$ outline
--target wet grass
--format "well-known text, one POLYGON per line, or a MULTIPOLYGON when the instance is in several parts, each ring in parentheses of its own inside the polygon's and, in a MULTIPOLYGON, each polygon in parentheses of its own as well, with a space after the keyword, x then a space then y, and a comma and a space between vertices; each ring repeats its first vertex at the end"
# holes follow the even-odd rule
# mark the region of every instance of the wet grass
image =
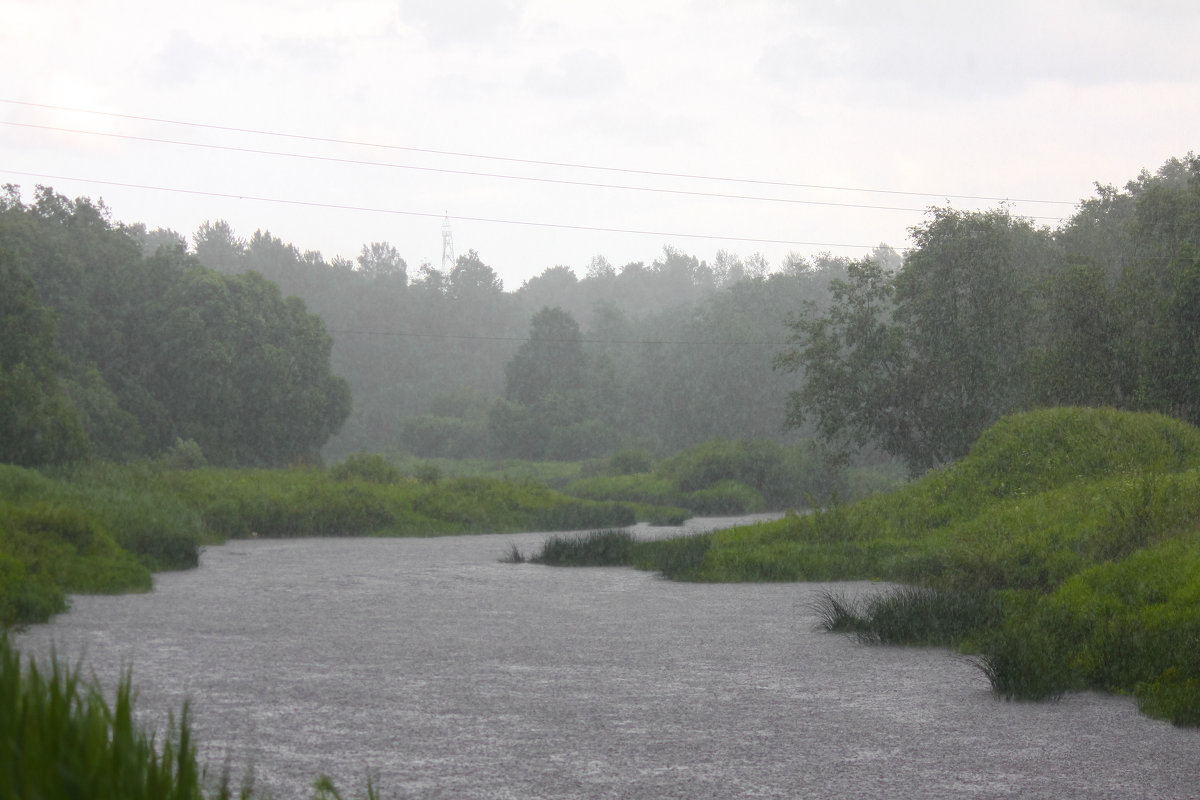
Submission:
POLYGON ((408 478, 386 482, 351 474, 338 477, 323 470, 298 468, 283 470, 200 470, 163 474, 161 483, 202 516, 206 528, 222 538, 373 535, 434 535, 557 529, 580 529, 601 525, 622 525, 634 522, 634 511, 627 505, 575 499, 555 492, 540 484, 481 477, 444 478, 433 481, 408 478))
POLYGON ((500 563, 513 564, 521 564, 528 563, 529 559, 523 554, 515 543, 511 543, 498 560, 500 563))
POLYGON ((996 625, 1001 617, 1002 609, 998 598, 993 593, 960 593, 905 585, 891 587, 856 598, 842 592, 828 591, 819 594, 812 607, 819 620, 818 626, 821 630, 854 634, 861 643, 926 646, 955 646, 978 637, 996 625))
POLYGON ((554 535, 547 539, 538 553, 528 558, 528 562, 555 566, 619 566, 628 564, 638 542, 632 534, 623 530, 598 530, 574 535, 554 535))
MULTIPOLYGON (((25 664, 5 635, 0 634, 0 798, 41 800, 229 800, 234 797, 249 800, 256 796, 251 782, 233 790, 227 770, 212 776, 197 760, 187 704, 177 717, 171 717, 161 742, 138 725, 130 673, 125 673, 110 703, 97 683, 82 681, 78 668, 70 669, 53 659, 48 667, 40 667, 31 659, 25 664)), ((340 800, 341 796, 328 776, 319 776, 313 785, 315 799, 340 800)), ((365 798, 376 800, 380 795, 368 780, 365 798)))

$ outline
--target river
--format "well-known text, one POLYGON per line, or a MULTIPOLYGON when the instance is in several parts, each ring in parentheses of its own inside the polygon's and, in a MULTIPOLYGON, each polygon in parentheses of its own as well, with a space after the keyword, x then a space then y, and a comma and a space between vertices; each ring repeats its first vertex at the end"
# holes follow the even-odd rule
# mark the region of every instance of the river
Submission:
MULTIPOLYGON (((625 568, 570 569, 498 563, 511 544, 532 552, 547 533, 419 539, 314 539, 237 541, 205 551, 198 570, 159 574, 150 595, 74 596, 72 611, 16 637, 23 655, 58 653, 109 685, 130 667, 144 724, 157 728, 189 698, 201 760, 216 774, 227 764, 235 776, 252 764, 256 789, 280 799, 311 796, 309 785, 319 773, 331 774, 346 797, 361 795, 370 774, 386 798, 1052 798, 1200 798, 1200 733, 1142 717, 1131 699, 1088 693, 1049 703, 1008 703, 994 698, 983 675, 968 661, 942 649, 872 647, 816 630, 810 603, 827 584, 681 584, 625 568)), ((870 583, 836 584, 846 591, 872 590, 870 583)))

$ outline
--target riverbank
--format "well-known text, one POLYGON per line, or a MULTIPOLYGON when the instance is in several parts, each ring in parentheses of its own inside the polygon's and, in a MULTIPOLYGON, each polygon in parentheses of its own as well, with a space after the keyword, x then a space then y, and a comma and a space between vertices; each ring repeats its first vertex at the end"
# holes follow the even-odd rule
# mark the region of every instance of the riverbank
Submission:
POLYGON ((299 468, 277 470, 213 469, 174 470, 151 464, 120 466, 99 463, 56 476, 0 464, 0 629, 40 622, 67 609, 67 593, 104 593, 150 591, 153 572, 196 567, 201 547, 233 538, 369 535, 424 536, 622 526, 657 518, 655 507, 572 498, 536 483, 489 478, 442 478, 436 475, 404 476, 377 456, 352 459, 331 469, 299 468))
MULTIPOLYGON (((631 568, 563 569, 498 563, 506 548, 536 549, 549 533, 461 537, 239 540, 205 550, 200 569, 157 575, 154 594, 77 597, 71 612, 15 638, 23 654, 41 659, 52 651, 104 680, 110 694, 124 667, 131 665, 140 719, 164 736, 169 713, 189 699, 198 759, 218 772, 229 764, 234 790, 252 767, 257 794, 307 799, 314 776, 327 773, 349 799, 371 776, 384 797, 478 800, 500 797, 611 798, 851 797, 948 798, 1192 798, 1200 763, 1199 734, 1140 716, 1132 700, 1087 692, 1039 704, 998 702, 984 676, 965 659, 939 648, 870 648, 816 631, 812 603, 826 590, 854 596, 880 588, 874 583, 677 583, 631 568)), ((638 526, 637 533, 652 536, 665 531, 638 526)))
POLYGON ((576 537, 578 548, 601 551, 607 564, 618 550, 620 563, 658 571, 676 580, 722 582, 880 579, 920 587, 907 596, 837 610, 837 597, 826 603, 833 628, 867 633, 866 640, 946 644, 973 655, 1000 694, 1012 698, 1048 698, 1085 688, 1134 695, 1144 713, 1183 725, 1200 725, 1200 430, 1163 416, 1094 409, 1052 409, 1006 418, 983 435, 967 458, 892 493, 817 513, 697 536, 613 546, 602 537, 576 537))

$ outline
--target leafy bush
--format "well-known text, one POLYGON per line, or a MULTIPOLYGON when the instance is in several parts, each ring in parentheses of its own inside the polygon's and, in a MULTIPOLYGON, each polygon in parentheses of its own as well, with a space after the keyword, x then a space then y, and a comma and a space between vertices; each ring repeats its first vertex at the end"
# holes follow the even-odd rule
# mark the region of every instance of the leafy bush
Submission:
POLYGON ((679 493, 674 483, 667 478, 644 473, 636 473, 626 475, 585 478, 571 482, 563 489, 567 493, 577 497, 596 500, 619 500, 655 504, 675 504, 679 498, 679 493))
POLYGON ((0 632, 12 628, 21 628, 31 623, 44 621, 56 614, 66 611, 68 606, 66 594, 60 583, 43 574, 31 575, 24 561, 0 549, 0 632))
POLYGON ((411 453, 424 458, 462 458, 486 453, 489 448, 489 433, 486 415, 469 418, 446 416, 424 415, 404 420, 400 427, 399 443, 411 453))
POLYGON ((586 501, 577 501, 557 504, 537 512, 535 517, 538 528, 545 530, 576 530, 600 526, 627 526, 636 523, 635 513, 629 505, 621 503, 605 503, 586 501))
POLYGON ((791 447, 785 447, 773 441, 713 440, 691 448, 659 463, 656 472, 674 482, 682 498, 729 481, 753 488, 761 497, 760 507, 776 509, 795 508, 819 505, 847 492, 845 471, 824 458, 813 443, 807 442, 791 447))
POLYGON ((419 481, 426 484, 435 484, 441 479, 442 475, 441 469, 435 464, 428 462, 417 465, 414 469, 414 477, 419 481))

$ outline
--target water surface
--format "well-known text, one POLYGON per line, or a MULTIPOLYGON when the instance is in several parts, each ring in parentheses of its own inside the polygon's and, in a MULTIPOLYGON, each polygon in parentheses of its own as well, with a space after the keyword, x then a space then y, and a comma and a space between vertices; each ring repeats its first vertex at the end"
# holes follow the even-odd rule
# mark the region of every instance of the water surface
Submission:
MULTIPOLYGON (((497 562, 511 544, 533 551, 546 533, 425 539, 320 539, 240 541, 206 551, 197 570, 157 575, 153 594, 74 598, 72 612, 18 637, 25 654, 58 652, 110 683, 130 665, 146 722, 155 726, 190 697, 201 758, 215 771, 253 764, 256 786, 278 798, 307 797, 313 777, 328 772, 348 794, 359 794, 369 773, 389 798, 1200 798, 1200 733, 1141 717, 1130 699, 1083 693, 1050 704, 997 701, 976 667, 942 649, 862 647, 846 637, 815 632, 810 602, 827 584, 683 585, 624 568, 559 569, 497 562)), ((855 591, 876 588, 860 582, 837 586, 855 591)))

